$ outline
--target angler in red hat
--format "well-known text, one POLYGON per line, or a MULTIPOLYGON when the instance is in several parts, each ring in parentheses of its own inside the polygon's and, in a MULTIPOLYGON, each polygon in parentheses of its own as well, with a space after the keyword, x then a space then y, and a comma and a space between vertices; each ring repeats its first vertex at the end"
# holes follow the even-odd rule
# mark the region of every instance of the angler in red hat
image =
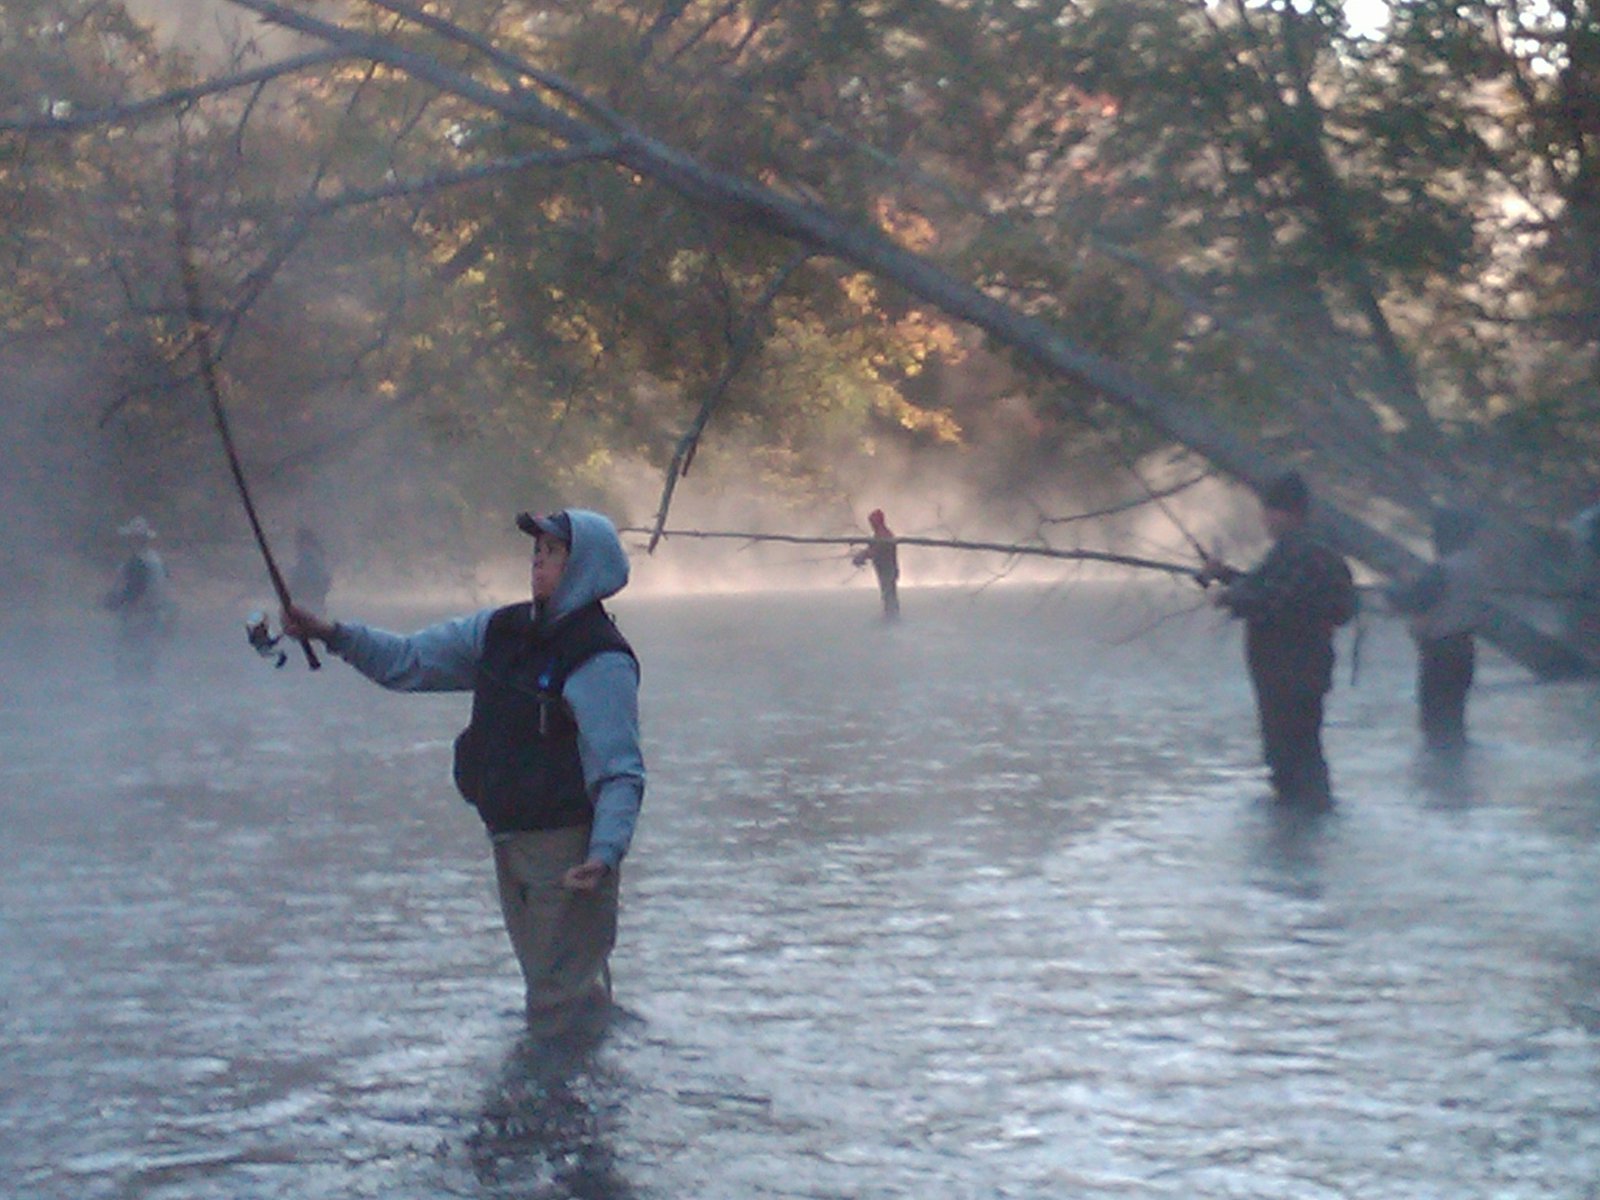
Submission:
POLYGON ((898 618, 900 610, 897 589, 899 574, 896 538, 888 526, 882 509, 875 509, 867 515, 872 532, 872 541, 852 557, 853 565, 860 567, 870 562, 876 574, 882 600, 884 617, 887 621, 898 618))

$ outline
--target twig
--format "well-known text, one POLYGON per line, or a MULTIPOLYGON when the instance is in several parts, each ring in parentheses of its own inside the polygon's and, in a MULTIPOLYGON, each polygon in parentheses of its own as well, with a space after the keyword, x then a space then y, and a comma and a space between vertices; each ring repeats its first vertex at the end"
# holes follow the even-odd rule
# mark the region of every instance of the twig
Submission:
MULTIPOLYGON (((1085 523, 1124 513, 1151 503, 1155 499, 1147 494, 1133 499, 1111 504, 1101 508, 1063 516, 1040 516, 1040 526, 1047 526, 1085 523)), ((1213 472, 1205 471, 1177 483, 1158 489, 1156 495, 1163 498, 1172 496, 1195 486, 1213 477, 1213 472)))
POLYGON ((787 280, 811 257, 809 251, 803 247, 795 251, 768 283, 752 309, 738 327, 730 332, 728 356, 718 377, 706 395, 696 416, 678 443, 666 473, 662 494, 648 548, 652 552, 665 532, 665 523, 678 479, 687 475, 702 436, 711 416, 748 358, 760 343, 760 326, 787 280))
POLYGON ((143 99, 99 109, 77 111, 59 116, 49 114, 31 117, 0 117, 0 133, 9 132, 52 134, 72 132, 103 125, 129 125, 163 116, 171 109, 185 107, 205 97, 261 84, 350 57, 349 51, 336 47, 329 47, 270 63, 196 85, 177 88, 143 99))

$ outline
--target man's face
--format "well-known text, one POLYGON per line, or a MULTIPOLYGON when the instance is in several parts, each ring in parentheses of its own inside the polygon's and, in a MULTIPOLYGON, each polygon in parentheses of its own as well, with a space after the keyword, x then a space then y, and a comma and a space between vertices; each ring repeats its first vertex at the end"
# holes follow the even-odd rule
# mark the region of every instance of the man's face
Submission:
POLYGON ((569 557, 569 547, 559 539, 540 532, 535 538, 531 569, 531 585, 533 598, 538 601, 547 601, 552 597, 559 583, 569 557))

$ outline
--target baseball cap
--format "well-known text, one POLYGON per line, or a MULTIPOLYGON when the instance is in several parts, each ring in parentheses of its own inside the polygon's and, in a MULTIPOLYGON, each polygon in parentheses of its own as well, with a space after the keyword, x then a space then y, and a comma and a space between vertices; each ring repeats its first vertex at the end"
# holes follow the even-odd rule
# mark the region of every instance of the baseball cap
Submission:
POLYGON ((572 540, 572 528, 570 516, 563 510, 545 514, 519 513, 516 517, 516 524, 519 529, 530 536, 536 536, 541 533, 556 538, 570 547, 572 540))

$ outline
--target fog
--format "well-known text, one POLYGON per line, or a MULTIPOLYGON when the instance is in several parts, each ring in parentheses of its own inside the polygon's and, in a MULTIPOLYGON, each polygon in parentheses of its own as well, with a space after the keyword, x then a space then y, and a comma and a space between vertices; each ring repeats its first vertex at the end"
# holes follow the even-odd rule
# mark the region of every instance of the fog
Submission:
MULTIPOLYGON (((633 582, 610 606, 641 659, 648 797, 624 876, 617 1020, 595 1041, 554 1047, 528 1040, 479 824, 451 789, 448 758, 468 697, 388 695, 334 659, 313 675, 295 653, 278 669, 246 646, 245 616, 278 607, 203 405, 175 387, 140 409, 98 351, 50 342, 0 370, 0 602, 0 778, 0 1036, 8 1050, 0 1113, 0 1189, 23 1200, 268 1200, 330 1196, 634 1199, 1130 1196, 1193 1200, 1466 1197, 1592 1199, 1600 1172, 1600 745, 1594 682, 1547 684, 1484 648, 1465 757, 1447 764, 1420 753, 1411 640, 1377 605, 1342 634, 1327 733, 1337 806, 1316 816, 1269 804, 1238 630, 1183 576, 1003 554, 902 547, 902 621, 883 622, 872 570, 851 565, 850 548, 668 537, 651 554, 628 532, 633 582), (132 545, 117 530, 137 514, 154 522, 176 609, 144 672, 119 669, 117 623, 103 601, 132 545)), ((239 432, 243 464, 281 567, 302 525, 326 542, 334 578, 327 613, 400 630, 528 595, 528 545, 512 515, 576 503, 647 528, 661 503, 661 466, 619 454, 599 466, 563 460, 543 427, 509 447, 444 436, 421 410, 377 412, 358 396, 323 398, 350 426, 284 420, 258 403, 239 432)), ((754 444, 714 421, 666 522, 676 530, 864 537, 872 508, 900 535, 1105 550, 1194 565, 1197 544, 1243 566, 1265 548, 1256 502, 1241 490, 1205 474, 1190 457, 1038 454, 1026 421, 1000 404, 957 448, 878 441, 768 472, 754 444)), ((219 56, 239 33, 209 0, 133 3, 163 31, 219 56)))
MULTIPOLYGON (((0 452, 0 498, 12 518, 0 528, 4 592, 13 604, 93 609, 128 549, 115 531, 136 514, 151 519, 179 601, 237 615, 278 606, 201 398, 168 397, 193 409, 175 414, 181 438, 154 433, 145 420, 117 408, 111 379, 37 355, 9 362, 0 397, 10 434, 0 452)), ((970 444, 915 453, 891 446, 838 460, 829 474, 775 488, 752 469, 753 449, 712 429, 693 473, 679 482, 668 517, 668 529, 862 538, 869 510, 882 508, 897 535, 1122 552, 1178 563, 1195 563, 1194 541, 1243 561, 1263 545, 1255 501, 1242 490, 1209 477, 1155 504, 1146 496, 1205 474, 1195 460, 1163 454, 1125 470, 1099 464, 1083 471, 1006 472, 1004 464, 1016 449, 1014 429, 980 430, 970 444), (1110 507, 1121 510, 1095 521, 1074 518, 1110 507)), ((604 509, 620 526, 646 528, 655 521, 664 482, 659 466, 621 458, 600 479, 564 493, 534 465, 472 486, 498 499, 494 510, 463 506, 461 484, 480 474, 473 445, 443 443, 403 408, 348 441, 331 429, 278 430, 256 418, 235 431, 244 470, 279 566, 288 569, 296 527, 312 527, 328 548, 336 579, 332 604, 344 616, 393 601, 468 607, 523 598, 527 588, 527 542, 511 522, 515 511, 577 504, 604 509)), ((644 534, 629 534, 636 594, 765 590, 874 590, 871 570, 850 565, 851 548, 667 538, 649 555, 644 534)), ((906 546, 900 558, 905 586, 986 587, 1000 582, 1050 584, 1128 575, 1094 564, 906 546)))
POLYGON ((126 8, 135 19, 149 24, 162 42, 179 46, 203 63, 217 68, 228 61, 240 45, 250 44, 267 56, 293 47, 297 40, 294 36, 265 24, 246 11, 215 0, 126 0, 126 8))
MULTIPOLYGON (((92 386, 63 371, 17 402, 3 547, 15 570, 1 643, 6 840, 0 855, 0 1034, 12 1049, 0 1110, 0 1170, 28 1200, 327 1195, 549 1197, 1166 1196, 1589 1196, 1600 1169, 1600 1018, 1594 1005, 1600 765, 1593 684, 1544 685, 1487 651, 1472 706, 1473 747, 1450 772, 1418 753, 1410 644, 1401 624, 1374 611, 1343 635, 1327 736, 1339 803, 1331 817, 1300 819, 1267 805, 1238 632, 1183 578, 905 547, 902 622, 884 624, 869 571, 851 568, 844 548, 668 541, 650 556, 629 536, 635 581, 612 605, 641 659, 649 796, 625 875, 618 1019, 599 1042, 554 1052, 526 1041, 477 821, 450 789, 447 758, 468 699, 382 694, 340 663, 274 668, 244 645, 243 615, 272 601, 225 478, 160 536, 182 616, 148 679, 118 677, 113 619, 98 604, 126 547, 114 530, 151 491, 127 475, 92 386)), ((454 511, 392 465, 427 453, 404 419, 311 470, 268 476, 257 497, 285 556, 294 524, 314 520, 334 551, 330 611, 399 629, 527 594, 527 542, 501 514, 454 511)), ((761 492, 724 452, 678 489, 673 526, 860 536, 867 508, 884 507, 896 532, 1029 541, 1045 516, 1069 516, 1191 476, 1193 464, 1145 461, 1140 477, 996 491, 935 457, 875 462, 813 506, 761 492)), ((1057 541, 1192 561, 1191 539, 1247 562, 1263 544, 1254 502, 1210 481, 1106 520, 1049 527, 1057 541)), ((648 522, 660 475, 632 463, 609 481, 620 522, 648 522)))

